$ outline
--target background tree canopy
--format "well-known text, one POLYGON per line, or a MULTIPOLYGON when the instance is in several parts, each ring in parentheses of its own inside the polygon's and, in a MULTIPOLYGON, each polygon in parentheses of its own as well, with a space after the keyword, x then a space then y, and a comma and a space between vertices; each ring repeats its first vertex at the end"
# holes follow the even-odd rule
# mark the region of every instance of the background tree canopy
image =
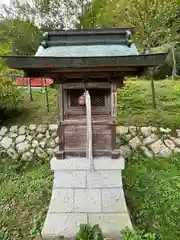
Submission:
MULTIPOLYGON (((92 28, 131 27, 135 27, 135 31, 134 40, 140 52, 153 52, 161 50, 170 52, 170 56, 174 50, 174 54, 177 58, 177 63, 176 72, 180 74, 179 59, 179 47, 177 47, 180 37, 180 1, 178 0, 121 0, 63 0, 35 0, 27 1, 26 4, 20 4, 19 0, 15 0, 8 6, 4 4, 0 10, 0 43, 11 42, 11 53, 17 55, 31 55, 35 53, 39 44, 43 32, 54 29, 83 28, 92 28), (164 48, 161 46, 167 46, 164 48)), ((172 71, 172 57, 166 62, 172 71)))

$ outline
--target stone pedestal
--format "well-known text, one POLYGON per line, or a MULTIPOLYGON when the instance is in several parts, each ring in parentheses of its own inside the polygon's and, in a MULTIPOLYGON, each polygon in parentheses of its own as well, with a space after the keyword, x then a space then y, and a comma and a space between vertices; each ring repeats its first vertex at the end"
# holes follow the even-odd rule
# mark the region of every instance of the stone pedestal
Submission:
POLYGON ((94 158, 94 165, 95 171, 90 172, 90 164, 86 158, 70 158, 63 160, 58 160, 54 157, 51 161, 51 168, 54 172, 54 179, 52 195, 47 215, 42 233, 44 239, 53 239, 53 237, 62 236, 69 238, 74 236, 78 229, 79 224, 89 223, 93 225, 95 224, 99 224, 105 237, 120 237, 120 231, 127 227, 132 228, 125 201, 122 183, 121 171, 124 169, 124 160, 122 157, 118 159, 114 160, 110 158, 100 157, 98 158, 94 158))

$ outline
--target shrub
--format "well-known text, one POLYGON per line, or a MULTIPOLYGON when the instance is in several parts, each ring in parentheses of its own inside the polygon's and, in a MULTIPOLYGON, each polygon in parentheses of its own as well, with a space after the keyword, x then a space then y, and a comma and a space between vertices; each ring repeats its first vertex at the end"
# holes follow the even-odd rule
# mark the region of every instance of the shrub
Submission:
POLYGON ((125 240, 155 240, 157 239, 155 234, 153 233, 145 233, 142 231, 143 232, 131 230, 127 228, 125 229, 121 232, 122 236, 122 239, 125 240))
POLYGON ((0 118, 1 122, 9 113, 12 113, 18 111, 18 108, 23 99, 21 93, 21 92, 12 81, 4 78, 1 78, 0 81, 0 118))

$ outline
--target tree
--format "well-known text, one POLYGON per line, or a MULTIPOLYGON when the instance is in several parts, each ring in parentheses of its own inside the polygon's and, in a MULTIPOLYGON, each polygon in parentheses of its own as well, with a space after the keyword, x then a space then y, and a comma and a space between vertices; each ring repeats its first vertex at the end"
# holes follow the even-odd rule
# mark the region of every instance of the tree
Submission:
POLYGON ((1 12, 1 18, 4 19, 17 19, 25 21, 28 21, 35 24, 36 25, 40 28, 47 27, 50 29, 57 29, 55 28, 61 29, 73 27, 76 21, 77 15, 78 17, 79 9, 81 8, 82 0, 76 0, 78 1, 72 0, 34 0, 28 1, 24 4, 20 4, 20 0, 14 0, 11 4, 10 6, 6 5, 3 5, 1 12))
POLYGON ((15 55, 34 55, 38 47, 40 40, 41 36, 41 32, 39 28, 32 23, 27 20, 25 21, 13 19, 14 20, 5 20, 0 22, 0 41, 1 43, 6 42, 10 41, 8 40, 10 39, 12 43, 11 53, 15 55))
MULTIPOLYGON (((0 77, 6 76, 10 74, 17 74, 15 73, 20 74, 21 72, 22 71, 11 69, 9 69, 5 62, 2 58, 3 57, 0 57, 0 77)), ((10 40, 9 42, 1 43, 0 46, 0 56, 4 56, 11 54, 11 46, 12 44, 10 40)))
POLYGON ((169 38, 169 35, 172 35, 172 26, 169 24, 172 23, 176 26, 176 33, 179 28, 178 17, 180 16, 177 10, 179 9, 177 4, 177 0, 167 1, 169 0, 128 0, 130 1, 122 0, 92 0, 91 7, 85 11, 85 16, 91 16, 84 19, 90 24, 92 18, 95 27, 135 27, 135 40, 139 49, 144 52, 149 51, 152 47, 156 47, 161 45, 167 42, 169 38))

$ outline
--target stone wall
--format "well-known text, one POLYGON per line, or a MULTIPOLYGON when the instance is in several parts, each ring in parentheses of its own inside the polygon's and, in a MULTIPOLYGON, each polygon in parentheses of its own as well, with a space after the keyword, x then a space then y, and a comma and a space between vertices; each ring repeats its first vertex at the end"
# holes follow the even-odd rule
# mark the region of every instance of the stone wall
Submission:
POLYGON ((180 131, 179 129, 175 130, 172 130, 168 128, 162 128, 164 127, 159 128, 153 127, 138 127, 132 126, 128 127, 122 126, 118 126, 117 129, 117 143, 122 152, 123 156, 127 157, 133 155, 133 153, 138 151, 148 158, 152 158, 155 156, 167 157, 174 153, 176 153, 180 152, 180 131))
POLYGON ((20 158, 25 161, 29 161, 33 159, 33 157, 43 158, 52 157, 54 152, 58 150, 58 146, 59 138, 57 137, 57 133, 58 125, 56 124, 53 124, 49 125, 40 125, 18 126, 13 126, 9 128, 3 126, 0 130, 0 153, 1 155, 6 154, 13 159, 17 159, 20 158))
MULTIPOLYGON (((0 154, 2 155, 6 154, 13 159, 17 159, 20 158, 25 161, 31 161, 34 157, 45 158, 50 158, 53 156, 54 152, 58 150, 58 145, 59 139, 57 135, 58 124, 48 124, 46 125, 37 125, 21 126, 1 127, 0 132, 0 154)), ((180 130, 178 129, 173 131, 170 129, 152 127, 118 126, 117 129, 117 143, 122 152, 123 156, 127 157, 132 155, 135 152, 139 151, 148 158, 152 158, 157 155, 166 157, 170 155, 174 152, 180 152, 180 130)))

